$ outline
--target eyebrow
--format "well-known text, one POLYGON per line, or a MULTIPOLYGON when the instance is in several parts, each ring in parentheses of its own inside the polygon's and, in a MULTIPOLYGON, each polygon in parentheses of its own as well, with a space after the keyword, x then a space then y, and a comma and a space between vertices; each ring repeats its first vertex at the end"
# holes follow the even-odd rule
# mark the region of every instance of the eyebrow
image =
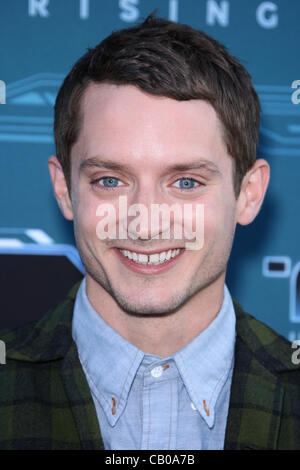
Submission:
MULTIPOLYGON (((209 160, 200 158, 202 159, 176 164, 170 165, 167 169, 168 173, 169 172, 181 171, 182 172, 194 169, 202 169, 206 170, 215 175, 220 176, 221 172, 218 166, 213 162, 209 160)), ((96 157, 89 157, 82 161, 79 167, 79 173, 81 173, 87 169, 92 168, 104 168, 112 170, 121 171, 128 170, 131 166, 127 164, 121 164, 109 159, 105 159, 96 157)))
POLYGON ((91 157, 82 161, 79 167, 79 173, 80 173, 86 170, 86 169, 98 167, 105 168, 113 170, 124 170, 129 165, 125 165, 117 163, 111 160, 106 159, 102 159, 95 157, 91 157))
POLYGON ((194 169, 202 169, 207 170, 212 173, 220 176, 221 172, 218 166, 213 162, 208 160, 203 159, 195 161, 194 159, 192 162, 188 162, 172 165, 169 168, 170 171, 182 171, 182 172, 194 169))

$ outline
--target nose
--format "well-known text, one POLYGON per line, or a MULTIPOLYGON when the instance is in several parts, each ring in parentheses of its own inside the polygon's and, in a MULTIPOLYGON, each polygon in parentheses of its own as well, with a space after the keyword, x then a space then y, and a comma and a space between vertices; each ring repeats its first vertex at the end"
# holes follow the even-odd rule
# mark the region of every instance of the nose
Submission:
POLYGON ((161 194, 155 190, 154 186, 140 187, 128 200, 127 216, 118 222, 123 225, 123 229, 127 231, 128 237, 134 240, 140 239, 141 240, 149 241, 153 239, 166 238, 170 231, 170 221, 164 220, 167 218, 161 216, 160 210, 162 206, 167 204, 161 194))
POLYGON ((138 238, 142 240, 149 240, 159 238, 161 233, 161 229, 158 222, 152 219, 152 208, 159 203, 159 197, 153 186, 146 186, 140 189, 136 192, 128 211, 129 218, 128 231, 128 235, 136 239, 138 238))

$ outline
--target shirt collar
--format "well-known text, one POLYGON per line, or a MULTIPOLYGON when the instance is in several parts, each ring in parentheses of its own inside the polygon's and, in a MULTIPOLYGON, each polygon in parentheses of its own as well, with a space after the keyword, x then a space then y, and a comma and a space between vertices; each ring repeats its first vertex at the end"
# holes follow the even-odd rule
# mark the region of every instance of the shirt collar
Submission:
POLYGON ((125 408, 130 387, 144 355, 142 351, 126 340, 107 324, 91 305, 86 294, 86 283, 84 278, 77 293, 72 324, 72 336, 77 346, 79 357, 81 362, 94 398, 99 401, 105 412, 109 422, 113 427, 118 420, 125 408))
POLYGON ((233 367, 235 339, 235 330, 236 318, 233 303, 228 288, 224 284, 224 294, 222 306, 214 320, 210 323, 208 327, 203 331, 187 345, 179 351, 175 353, 174 358, 186 388, 193 403, 210 428, 213 426, 215 417, 215 408, 217 400, 224 385, 233 367))
MULTIPOLYGON (((104 321, 91 305, 86 294, 86 283, 84 278, 77 293, 72 324, 72 335, 77 347, 79 356, 94 398, 100 403, 106 414, 109 423, 114 426, 125 409, 130 388, 145 354, 135 346, 120 335, 104 321)), ((217 316, 210 325, 187 345, 172 356, 193 403, 210 428, 214 425, 215 405, 222 388, 227 379, 231 369, 234 355, 235 331, 235 316, 233 304, 228 289, 224 285, 224 296, 221 308, 217 316)))

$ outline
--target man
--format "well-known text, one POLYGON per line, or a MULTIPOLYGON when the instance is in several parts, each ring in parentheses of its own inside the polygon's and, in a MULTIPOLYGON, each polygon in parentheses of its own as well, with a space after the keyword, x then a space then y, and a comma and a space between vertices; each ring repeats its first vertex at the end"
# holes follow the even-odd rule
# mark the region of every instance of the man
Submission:
POLYGON ((269 165, 265 160, 256 158, 259 129, 260 105, 249 75, 239 62, 220 44, 202 32, 149 15, 141 25, 114 33, 80 59, 66 78, 59 92, 55 107, 55 138, 57 155, 49 158, 49 168, 56 199, 65 217, 73 221, 76 243, 86 270, 83 282, 75 286, 64 301, 38 321, 1 335, 7 346, 7 364, 1 367, 1 401, 0 448, 7 449, 300 449, 299 398, 299 369, 291 361, 292 352, 289 342, 246 313, 231 296, 225 283, 226 268, 237 224, 250 224, 260 210, 269 180, 269 165), (163 209, 171 209, 166 223, 166 213, 163 209))

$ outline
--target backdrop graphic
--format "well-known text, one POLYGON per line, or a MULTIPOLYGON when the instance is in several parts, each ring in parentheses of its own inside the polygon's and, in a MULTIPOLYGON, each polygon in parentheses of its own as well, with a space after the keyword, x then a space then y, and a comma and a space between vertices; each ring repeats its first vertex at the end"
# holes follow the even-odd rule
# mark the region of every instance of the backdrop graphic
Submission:
POLYGON ((202 29, 226 45, 230 52, 241 60, 251 74, 263 109, 258 156, 266 158, 271 165, 271 181, 262 209, 254 222, 249 227, 238 227, 228 269, 227 282, 233 296, 237 298, 246 310, 292 340, 300 337, 300 222, 299 218, 300 158, 300 61, 297 46, 299 34, 300 2, 296 0, 217 0, 9 0, 0 0, 0 179, 0 287, 0 327, 12 326, 40 316, 52 305, 62 298, 68 289, 84 272, 74 242, 72 224, 64 220, 53 197, 47 166, 47 158, 55 152, 53 140, 53 107, 59 86, 75 61, 90 47, 94 46, 114 30, 130 26, 144 18, 156 8, 158 15, 202 29))

